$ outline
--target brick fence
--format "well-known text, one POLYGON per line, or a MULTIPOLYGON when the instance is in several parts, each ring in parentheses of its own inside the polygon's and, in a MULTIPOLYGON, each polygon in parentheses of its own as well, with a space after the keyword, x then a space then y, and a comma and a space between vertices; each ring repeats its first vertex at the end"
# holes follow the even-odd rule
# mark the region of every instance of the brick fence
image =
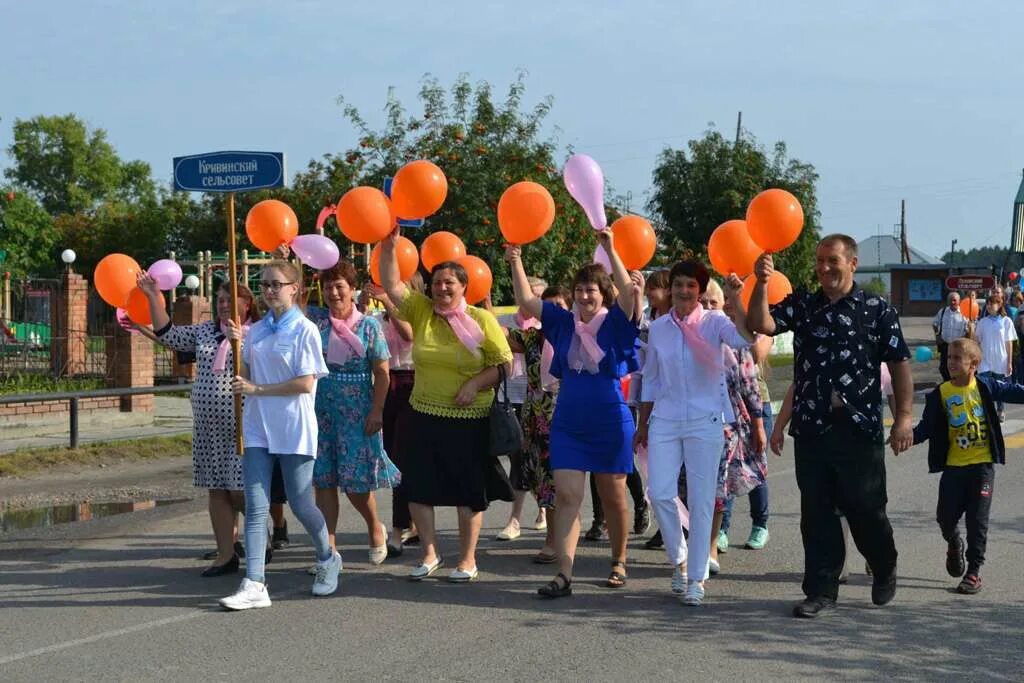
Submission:
MULTIPOLYGON (((16 422, 18 418, 25 419, 36 417, 45 417, 67 415, 69 408, 68 401, 48 401, 35 403, 16 403, 4 405, 0 405, 0 420, 7 422, 16 422)), ((85 398, 79 399, 79 413, 88 412, 120 409, 121 401, 120 397, 107 397, 103 398, 85 398)))

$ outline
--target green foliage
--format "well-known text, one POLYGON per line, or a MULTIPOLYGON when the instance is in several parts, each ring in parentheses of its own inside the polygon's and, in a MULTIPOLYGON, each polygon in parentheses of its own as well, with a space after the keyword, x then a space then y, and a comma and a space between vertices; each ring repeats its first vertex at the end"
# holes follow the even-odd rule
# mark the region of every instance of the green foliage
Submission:
POLYGON ((884 281, 878 276, 874 277, 868 282, 863 285, 863 288, 867 293, 876 295, 884 298, 888 298, 888 291, 884 281))
POLYGON ((677 254, 689 251, 706 258, 706 246, 713 230, 727 220, 744 217, 747 205, 756 194, 767 188, 778 187, 793 193, 801 203, 805 214, 805 225, 798 242, 776 256, 776 266, 787 275, 794 285, 809 284, 813 281, 814 248, 820 232, 815 186, 818 176, 812 165, 788 157, 785 144, 778 141, 769 155, 751 134, 745 133, 737 143, 727 140, 717 131, 709 130, 702 138, 688 142, 688 150, 664 149, 653 173, 654 190, 648 208, 666 225, 659 236, 670 260, 677 254))
POLYGON ((31 197, 10 187, 2 187, 0 191, 0 247, 8 252, 7 260, 0 268, 11 273, 14 277, 19 278, 38 273, 40 264, 49 264, 51 269, 41 274, 51 274, 57 267, 57 235, 51 216, 31 197))
POLYGON ((18 374, 0 378, 0 395, 35 393, 49 393, 99 389, 105 387, 105 379, 92 377, 55 378, 48 375, 28 374, 18 374))
POLYGON ((997 274, 1001 268, 1004 272, 1017 271, 1024 267, 1024 254, 1013 252, 1008 247, 998 246, 986 246, 971 249, 967 251, 958 249, 954 252, 946 252, 941 258, 945 263, 958 266, 971 266, 981 268, 993 268, 997 274))

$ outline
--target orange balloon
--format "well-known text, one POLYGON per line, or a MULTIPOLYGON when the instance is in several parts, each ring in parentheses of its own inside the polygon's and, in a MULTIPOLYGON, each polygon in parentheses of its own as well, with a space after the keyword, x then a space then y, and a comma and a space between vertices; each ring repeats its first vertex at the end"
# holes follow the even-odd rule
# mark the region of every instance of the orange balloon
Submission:
POLYGON ((448 188, 446 177, 438 166, 427 160, 417 160, 403 166, 395 175, 391 191, 391 202, 396 215, 404 219, 417 219, 432 215, 440 209, 446 199, 448 188))
POLYGON ((552 196, 545 187, 535 182, 524 181, 512 185, 504 191, 498 203, 497 214, 500 230, 507 241, 512 244, 527 244, 540 238, 550 229, 555 217, 555 205, 552 196))
MULTIPOLYGON (((400 281, 407 282, 413 275, 419 266, 419 255, 414 243, 403 236, 398 239, 395 250, 398 262, 400 281)), ((382 285, 380 273, 380 262, 381 244, 379 243, 372 249, 370 260, 370 272, 373 282, 378 285, 382 285)))
POLYGON ((391 232, 394 227, 396 219, 391 203, 381 190, 367 186, 360 186, 347 191, 339 201, 336 210, 336 218, 341 232, 352 242, 367 244, 379 242, 391 232))
POLYGON ((94 280, 96 288, 104 301, 114 307, 125 308, 130 294, 136 287, 136 276, 142 269, 134 259, 124 254, 114 253, 103 258, 97 265, 94 271, 94 280))
POLYGON ((474 305, 482 301, 489 295, 492 284, 492 272, 484 260, 472 255, 466 255, 456 260, 466 269, 468 277, 468 284, 465 291, 465 299, 468 304, 474 305))
POLYGON ((969 298, 965 298, 961 300, 960 307, 961 312, 968 320, 975 321, 977 320, 980 312, 980 308, 978 302, 969 298))
POLYGON ((611 229, 614 235, 614 248, 627 270, 638 270, 644 267, 653 257, 656 250, 657 242, 655 233, 649 222, 641 217, 633 215, 628 215, 620 218, 612 224, 611 229))
POLYGON ((288 243, 298 235, 299 224, 295 213, 288 205, 281 201, 271 199, 261 201, 254 205, 249 211, 246 217, 246 233, 251 243, 262 251, 271 252, 282 244, 288 243))
MULTIPOLYGON (((767 297, 769 305, 773 305, 780 302, 793 291, 791 284, 787 277, 779 271, 774 271, 770 277, 766 287, 767 291, 767 297)), ((745 279, 741 293, 741 297, 744 304, 745 308, 749 309, 750 302, 756 280, 755 275, 750 275, 745 279)))
MULTIPOLYGON (((137 287, 130 292, 125 310, 130 320, 138 325, 152 325, 152 321, 148 299, 142 290, 137 287)), ((162 293, 158 293, 161 307, 165 306, 165 301, 162 293)))
POLYGON ((749 204, 746 215, 747 228, 751 239, 766 252, 778 252, 791 245, 799 237, 804 221, 804 215, 801 205, 794 195, 784 190, 775 188, 761 192, 749 204))
POLYGON ((742 279, 753 273, 754 263, 763 251, 750 237, 746 222, 742 220, 731 220, 723 223, 714 230, 710 237, 708 245, 708 253, 712 266, 720 275, 727 276, 734 273, 742 279))
POLYGON ((445 261, 456 261, 462 257, 466 256, 466 247, 459 237, 450 232, 440 231, 431 234, 421 243, 420 257, 425 269, 429 272, 438 264, 445 261))

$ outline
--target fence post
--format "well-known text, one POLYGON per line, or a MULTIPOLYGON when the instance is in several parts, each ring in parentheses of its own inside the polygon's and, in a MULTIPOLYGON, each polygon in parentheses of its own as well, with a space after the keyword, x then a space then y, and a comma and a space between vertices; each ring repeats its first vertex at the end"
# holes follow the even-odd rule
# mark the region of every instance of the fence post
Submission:
MULTIPOLYGON (((107 381, 109 386, 121 388, 128 387, 153 387, 154 373, 153 343, 142 334, 131 334, 115 323, 108 326, 107 354, 107 381)), ((121 396, 120 407, 122 412, 153 411, 154 399, 152 394, 121 396)))
POLYGON ((53 292, 51 299, 51 338, 50 343, 51 371, 55 377, 80 375, 86 371, 87 343, 87 317, 88 283, 81 275, 68 271, 61 278, 59 290, 53 292))
POLYGON ((77 397, 74 397, 69 400, 69 415, 70 449, 77 449, 79 444, 79 418, 78 410, 79 406, 77 397))
POLYGON ((197 271, 199 282, 199 286, 198 293, 200 297, 206 297, 205 286, 206 276, 203 256, 203 252, 199 251, 197 254, 197 271))

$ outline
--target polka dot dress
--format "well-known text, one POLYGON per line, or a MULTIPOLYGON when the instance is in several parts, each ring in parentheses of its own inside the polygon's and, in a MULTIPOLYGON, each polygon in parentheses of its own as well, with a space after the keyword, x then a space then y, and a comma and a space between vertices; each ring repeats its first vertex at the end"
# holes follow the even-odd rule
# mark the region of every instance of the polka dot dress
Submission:
POLYGON ((232 374, 232 354, 229 349, 225 372, 215 372, 213 366, 216 353, 223 336, 215 323, 209 321, 196 325, 171 327, 159 335, 160 342, 177 351, 196 353, 197 375, 191 394, 191 402, 194 422, 192 451, 193 459, 193 483, 195 487, 211 489, 241 490, 243 486, 241 458, 237 455, 235 443, 234 405, 230 385, 232 374))

